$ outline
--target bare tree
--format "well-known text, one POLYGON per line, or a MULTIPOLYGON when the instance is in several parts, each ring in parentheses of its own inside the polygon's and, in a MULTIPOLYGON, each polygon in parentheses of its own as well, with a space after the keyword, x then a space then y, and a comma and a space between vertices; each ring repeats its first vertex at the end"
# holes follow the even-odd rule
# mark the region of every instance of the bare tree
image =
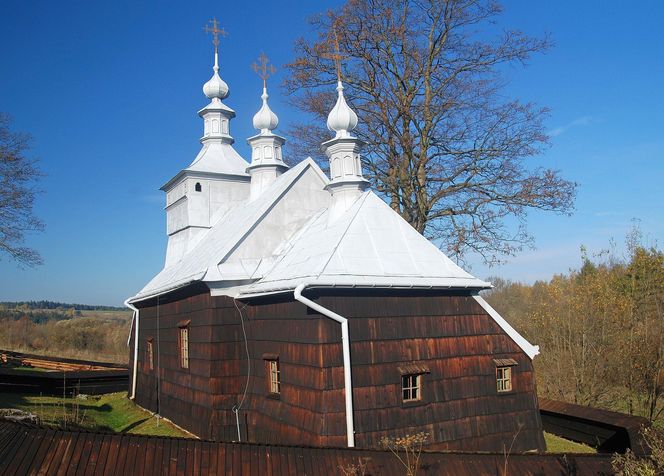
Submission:
POLYGON ((43 230, 43 223, 33 215, 33 206, 36 193, 35 181, 40 175, 34 161, 27 157, 26 153, 30 146, 31 139, 28 134, 10 131, 10 117, 4 113, 0 113, 0 254, 6 254, 21 264, 32 266, 43 263, 38 252, 23 245, 26 232, 43 230))
MULTIPOLYGON (((558 171, 530 166, 525 160, 537 155, 548 142, 542 124, 548 110, 504 98, 502 70, 508 65, 524 63, 531 55, 549 48, 549 39, 534 39, 516 31, 507 31, 489 39, 494 17, 500 13, 502 7, 488 0, 350 0, 341 8, 311 19, 318 36, 316 41, 298 40, 295 46, 297 58, 287 66, 291 73, 284 84, 295 106, 315 116, 321 126, 334 101, 332 86, 337 77, 330 55, 336 41, 343 57, 342 74, 348 97, 361 119, 356 134, 368 144, 363 159, 368 178, 395 210, 420 232, 439 243, 459 259, 467 252, 477 252, 490 264, 532 242, 524 224, 529 208, 565 213, 572 211, 576 185, 561 178, 558 171), (510 218, 516 219, 516 228, 505 221, 510 218)), ((298 151, 314 155, 321 141, 330 137, 322 127, 300 125, 292 129, 298 151)))

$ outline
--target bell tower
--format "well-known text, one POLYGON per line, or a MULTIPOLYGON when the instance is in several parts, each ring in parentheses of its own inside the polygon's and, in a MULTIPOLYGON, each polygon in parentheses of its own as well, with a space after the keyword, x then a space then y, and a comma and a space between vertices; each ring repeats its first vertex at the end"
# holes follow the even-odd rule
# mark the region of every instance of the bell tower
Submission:
POLYGON ((160 188, 166 193, 166 209, 168 242, 165 266, 167 267, 177 262, 198 243, 207 230, 222 216, 231 209, 248 199, 250 176, 245 172, 249 164, 233 149, 234 140, 230 132, 230 123, 236 113, 222 101, 229 96, 229 87, 219 75, 219 37, 226 35, 225 29, 219 28, 217 20, 213 19, 203 30, 213 35, 214 53, 213 76, 203 85, 203 92, 211 102, 197 113, 203 120, 203 135, 200 140, 202 148, 192 163, 177 174, 160 188))

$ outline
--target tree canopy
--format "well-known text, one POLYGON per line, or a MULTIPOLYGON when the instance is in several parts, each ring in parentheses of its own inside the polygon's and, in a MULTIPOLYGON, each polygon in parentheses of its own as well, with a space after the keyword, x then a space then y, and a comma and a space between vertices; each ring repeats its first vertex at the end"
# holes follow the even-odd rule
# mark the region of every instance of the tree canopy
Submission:
POLYGON ((10 117, 6 114, 0 112, 0 256, 7 255, 21 264, 33 266, 42 263, 42 258, 38 252, 24 245, 25 234, 32 231, 38 231, 43 228, 43 224, 33 213, 33 206, 36 193, 35 182, 40 175, 34 160, 30 159, 25 153, 29 150, 31 138, 28 134, 11 131, 10 126, 10 117))
POLYGON ((534 344, 540 345, 542 353, 535 360, 539 393, 549 398, 593 406, 605 406, 615 410, 643 415, 652 420, 660 419, 664 411, 664 273, 664 253, 656 247, 645 245, 638 229, 634 229, 628 237, 625 259, 607 251, 596 257, 589 257, 584 251, 582 267, 565 275, 557 275, 547 282, 541 281, 528 285, 495 280, 496 287, 487 293, 487 300, 534 344))
MULTIPOLYGON (((329 60, 337 44, 342 57, 341 73, 349 101, 361 120, 355 132, 367 144, 363 158, 365 172, 377 191, 418 231, 437 241, 451 255, 461 259, 466 252, 477 252, 490 264, 522 248, 532 240, 525 226, 528 209, 537 209, 569 214, 573 207, 575 184, 562 178, 558 171, 530 165, 527 160, 537 155, 547 143, 543 122, 547 109, 505 97, 502 70, 506 65, 519 64, 550 46, 549 38, 535 39, 513 30, 492 37, 489 27, 502 8, 492 1, 456 0, 349 0, 344 6, 311 19, 317 35, 316 40, 299 39, 295 45, 296 59, 286 67, 290 70, 285 85, 294 105, 313 116, 321 127, 334 101, 333 85, 337 79, 334 61, 329 60)), ((312 124, 293 127, 297 151, 316 157, 319 144, 330 137, 325 129, 312 124)))

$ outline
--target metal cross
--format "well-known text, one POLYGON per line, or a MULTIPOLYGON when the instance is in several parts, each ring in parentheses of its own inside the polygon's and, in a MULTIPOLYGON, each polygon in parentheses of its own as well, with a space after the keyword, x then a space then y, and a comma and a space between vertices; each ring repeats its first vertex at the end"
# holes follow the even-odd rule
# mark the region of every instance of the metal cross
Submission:
POLYGON ((219 45, 219 36, 225 37, 229 35, 228 34, 223 27, 221 28, 218 27, 219 23, 215 17, 211 20, 209 20, 208 24, 202 29, 207 33, 212 33, 213 37, 213 43, 216 49, 219 45))
POLYGON ((271 64, 269 64, 269 59, 262 51, 258 59, 260 65, 254 62, 251 67, 263 81, 263 86, 266 87, 266 82, 268 78, 276 72, 276 68, 271 64))
POLYGON ((333 25, 332 30, 334 37, 333 36, 334 52, 332 53, 323 53, 321 56, 325 58, 330 59, 334 61, 336 70, 337 76, 338 81, 341 81, 341 61, 346 55, 341 54, 339 44, 338 37, 335 24, 333 25))

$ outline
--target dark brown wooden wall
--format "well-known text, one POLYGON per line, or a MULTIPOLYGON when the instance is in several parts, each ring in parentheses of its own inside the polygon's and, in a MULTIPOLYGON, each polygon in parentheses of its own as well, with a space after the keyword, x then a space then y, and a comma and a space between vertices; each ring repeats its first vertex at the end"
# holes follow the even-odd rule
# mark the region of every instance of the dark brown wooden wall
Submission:
POLYGON ((321 295, 317 302, 349 319, 353 379, 356 444, 362 447, 378 447, 382 437, 402 436, 423 431, 432 435, 431 448, 471 451, 501 451, 513 444, 513 451, 545 450, 531 360, 493 320, 471 296, 384 292, 377 292, 359 299, 349 295, 321 295), (401 375, 398 368, 406 363, 418 363, 431 371, 423 376, 423 400, 414 404, 403 404, 401 397, 401 375), (512 370, 513 392, 498 394, 496 386, 494 358, 511 358, 519 362, 512 370))
MULTIPOLYGON (((346 446, 346 434, 340 325, 286 296, 239 302, 227 297, 212 297, 201 289, 194 294, 159 303, 151 302, 141 310, 137 403, 168 418, 201 437, 228 440, 237 439, 236 419, 232 409, 242 400, 249 370, 247 391, 238 414, 243 440, 277 443, 346 446), (264 354, 279 355, 282 389, 279 400, 268 395, 264 354), (179 369, 177 339, 178 323, 190 320, 190 370, 179 369), (158 355, 161 359, 161 398, 157 409, 156 372, 147 368, 145 345, 149 337, 153 337, 156 368, 158 355), (250 356, 248 370, 241 315, 250 356), (160 330, 157 334, 157 307, 160 330)), ((511 451, 544 450, 531 361, 470 296, 439 295, 408 292, 374 293, 351 291, 343 293, 306 293, 309 297, 350 320, 351 353, 354 393, 356 444, 362 447, 378 447, 383 436, 392 437, 424 431, 432 436, 431 448, 500 451, 514 443, 511 451), (424 400, 418 404, 406 406, 401 403, 399 366, 412 363, 426 365, 431 371, 424 376, 424 400), (513 370, 513 392, 497 394, 493 358, 512 358, 519 363, 513 370)))

